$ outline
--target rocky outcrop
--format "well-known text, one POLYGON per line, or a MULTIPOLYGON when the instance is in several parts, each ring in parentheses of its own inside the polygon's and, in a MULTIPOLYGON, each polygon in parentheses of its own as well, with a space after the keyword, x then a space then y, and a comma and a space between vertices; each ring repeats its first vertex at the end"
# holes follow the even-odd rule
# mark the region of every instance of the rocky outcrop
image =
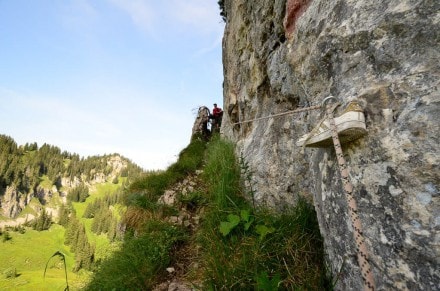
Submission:
POLYGON ((119 155, 116 154, 111 156, 105 156, 101 159, 104 159, 107 165, 108 171, 106 173, 92 169, 89 175, 83 174, 77 178, 77 176, 71 177, 61 177, 61 186, 71 188, 76 187, 84 183, 89 186, 108 182, 112 182, 115 178, 120 176, 122 171, 127 168, 128 162, 119 155))
POLYGON ((12 185, 7 187, 1 203, 1 207, 2 215, 8 218, 16 218, 25 207, 29 203, 33 196, 33 194, 24 194, 19 192, 14 185, 12 185))
POLYGON ((80 178, 75 176, 75 177, 72 178, 68 177, 62 177, 61 180, 61 184, 63 187, 72 188, 79 186, 82 183, 80 178))
POLYGON ((343 106, 355 99, 363 106, 366 117, 368 136, 342 147, 353 185, 376 283, 379 290, 434 290, 440 286, 440 170, 439 131, 440 73, 440 2, 432 0, 387 0, 378 2, 341 0, 293 0, 257 1, 231 0, 225 2, 227 21, 223 42, 224 82, 224 114, 222 128, 223 135, 237 143, 237 154, 243 154, 252 172, 256 200, 279 209, 294 204, 300 195, 313 199, 331 268, 335 274, 343 266, 336 288, 340 290, 361 290, 362 284, 350 222, 333 148, 303 150, 294 144, 298 138, 311 130, 323 116, 322 112, 314 111, 238 124, 233 124, 320 103, 328 95, 336 96, 343 106))
POLYGON ((58 194, 58 190, 56 186, 54 184, 51 189, 47 189, 43 187, 39 186, 37 188, 35 192, 35 197, 37 197, 41 204, 44 205, 49 201, 51 200, 54 195, 54 194, 58 194))
POLYGON ((193 125, 192 132, 192 137, 196 136, 197 135, 203 136, 207 138, 210 134, 211 133, 208 127, 209 118, 211 114, 210 115, 210 110, 206 106, 203 106, 199 107, 195 121, 193 125))

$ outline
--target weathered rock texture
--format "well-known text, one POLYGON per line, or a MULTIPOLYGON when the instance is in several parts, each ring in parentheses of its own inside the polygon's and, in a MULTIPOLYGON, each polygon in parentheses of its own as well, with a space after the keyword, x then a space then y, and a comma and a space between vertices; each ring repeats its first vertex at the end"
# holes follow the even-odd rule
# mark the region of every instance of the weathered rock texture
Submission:
POLYGON ((4 195, 2 203, 0 203, 0 214, 6 217, 10 218, 14 218, 18 216, 18 215, 26 206, 31 200, 34 195, 31 193, 27 195, 23 195, 18 191, 14 185, 7 187, 4 195))
POLYGON ((440 0, 394 0, 372 1, 336 0, 285 0, 263 1, 229 0, 225 2, 227 20, 223 45, 225 114, 222 129, 223 134, 237 143, 237 153, 243 153, 253 172, 254 187, 258 201, 269 204, 279 209, 294 204, 299 195, 313 198, 331 267, 335 274, 343 266, 336 288, 340 290, 362 290, 362 281, 356 259, 356 252, 339 174, 333 149, 306 149, 304 153, 295 144, 296 139, 310 131, 323 115, 316 111, 236 125, 232 123, 265 116, 319 103, 328 95, 336 96, 343 105, 354 99, 358 100, 365 110, 368 133, 366 137, 343 147, 364 230, 376 284, 379 290, 438 290, 440 286, 440 154, 439 150, 440 52, 440 0))

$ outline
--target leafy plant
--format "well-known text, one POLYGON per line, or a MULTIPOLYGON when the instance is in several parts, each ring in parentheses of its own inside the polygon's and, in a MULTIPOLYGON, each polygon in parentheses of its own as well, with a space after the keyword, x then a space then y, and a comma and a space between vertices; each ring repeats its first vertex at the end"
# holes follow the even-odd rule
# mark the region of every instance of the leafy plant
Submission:
POLYGON ((272 227, 268 227, 265 225, 261 225, 261 224, 256 226, 256 233, 259 234, 259 239, 262 240, 269 234, 274 232, 275 230, 276 229, 272 227))
POLYGON ((227 236, 240 222, 240 218, 238 215, 230 214, 227 217, 228 221, 222 221, 220 224, 220 232, 221 232, 223 236, 227 236))
POLYGON ((251 215, 249 210, 241 210, 240 215, 241 218, 244 223, 244 230, 247 231, 250 227, 254 221, 254 217, 251 215))
POLYGON ((261 290, 268 291, 278 290, 278 287, 281 281, 280 274, 276 274, 271 279, 269 276, 266 271, 264 271, 259 274, 256 278, 257 288, 257 290, 261 290))
POLYGON ((227 217, 227 221, 221 221, 220 224, 220 231, 224 237, 225 236, 226 236, 241 223, 243 226, 244 231, 248 231, 250 227, 254 221, 254 217, 251 215, 249 210, 241 210, 240 212, 240 216, 233 214, 229 214, 227 217))

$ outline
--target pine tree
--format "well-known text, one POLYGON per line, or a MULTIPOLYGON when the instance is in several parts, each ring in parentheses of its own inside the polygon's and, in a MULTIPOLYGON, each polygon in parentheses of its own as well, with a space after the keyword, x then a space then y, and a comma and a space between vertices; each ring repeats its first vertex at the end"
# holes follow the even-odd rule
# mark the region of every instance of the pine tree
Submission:
POLYGON ((113 242, 114 241, 115 241, 117 233, 117 225, 118 227, 117 219, 115 218, 113 218, 111 222, 109 230, 107 234, 108 239, 113 242))
POLYGON ((63 203, 61 205, 59 209, 59 215, 58 213, 59 219, 58 224, 62 225, 63 227, 67 228, 69 221, 69 210, 67 206, 63 203))
POLYGON ((73 213, 71 217, 70 216, 69 221, 67 229, 65 233, 65 244, 67 245, 71 245, 76 244, 78 228, 79 228, 79 222, 74 213, 73 213))
POLYGON ((74 188, 73 188, 68 192, 67 196, 67 200, 73 202, 84 202, 89 195, 89 191, 88 187, 84 184, 82 184, 78 186, 74 188))
POLYGON ((75 266, 73 271, 76 272, 83 268, 89 270, 93 267, 94 257, 95 248, 91 246, 89 242, 83 225, 81 225, 78 234, 78 238, 77 243, 75 249, 75 266))
POLYGON ((42 209, 39 216, 36 218, 32 224, 32 228, 35 230, 40 231, 49 229, 51 225, 52 221, 52 215, 47 213, 45 209, 43 207, 42 209))

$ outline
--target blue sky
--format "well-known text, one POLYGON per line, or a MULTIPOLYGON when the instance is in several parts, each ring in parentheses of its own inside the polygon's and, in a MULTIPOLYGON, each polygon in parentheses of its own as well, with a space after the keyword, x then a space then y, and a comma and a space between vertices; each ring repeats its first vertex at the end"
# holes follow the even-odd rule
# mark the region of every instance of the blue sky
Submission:
POLYGON ((222 83, 221 42, 224 26, 220 16, 217 0, 122 0, 0 0, 0 133, 11 136, 20 145, 27 142, 48 143, 82 156, 110 154, 116 152, 125 156, 145 169, 165 168, 176 160, 176 156, 189 142, 196 109, 203 104, 211 107, 214 102, 222 104, 222 83))

